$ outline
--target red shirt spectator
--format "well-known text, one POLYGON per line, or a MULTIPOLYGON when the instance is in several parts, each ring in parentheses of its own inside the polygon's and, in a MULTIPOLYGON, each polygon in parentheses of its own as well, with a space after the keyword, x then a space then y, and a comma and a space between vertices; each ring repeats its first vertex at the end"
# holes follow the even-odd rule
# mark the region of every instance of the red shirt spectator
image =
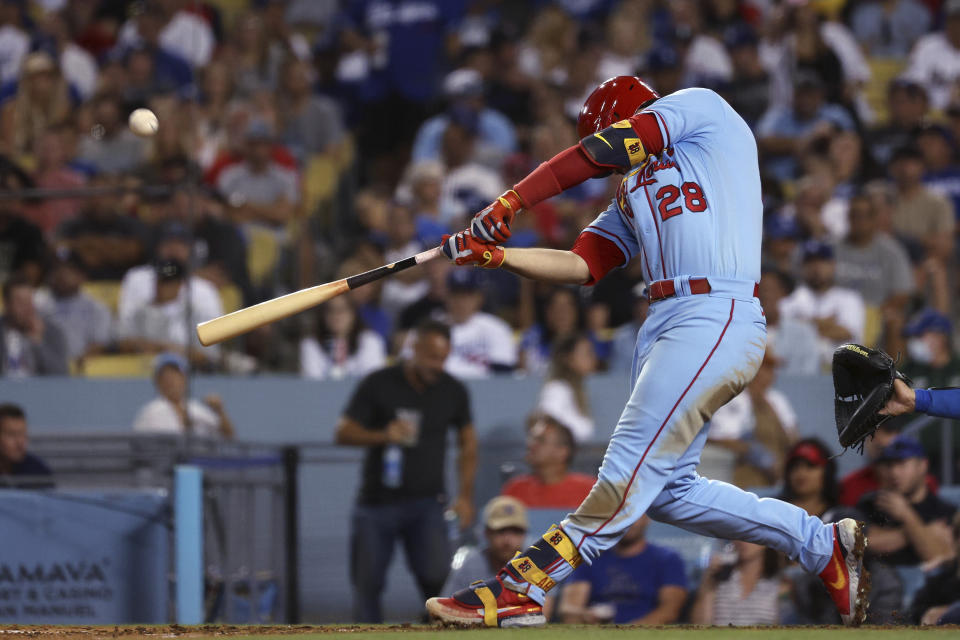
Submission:
POLYGON ((512 479, 503 487, 502 495, 515 497, 529 507, 540 508, 576 508, 584 500, 597 480, 589 475, 578 473, 568 473, 560 482, 547 484, 535 475, 531 474, 523 475, 512 479))
POLYGON ((532 473, 513 478, 502 488, 502 494, 517 498, 530 508, 577 508, 595 484, 595 478, 585 474, 569 472, 569 466, 575 451, 575 442, 569 429, 547 416, 541 416, 529 427, 526 460, 531 468, 532 473))

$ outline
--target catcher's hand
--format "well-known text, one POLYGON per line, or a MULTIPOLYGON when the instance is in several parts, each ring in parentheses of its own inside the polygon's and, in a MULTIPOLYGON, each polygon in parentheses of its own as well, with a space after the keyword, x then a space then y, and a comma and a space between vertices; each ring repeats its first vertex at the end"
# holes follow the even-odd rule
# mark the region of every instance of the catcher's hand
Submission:
POLYGON ((845 448, 859 445, 893 414, 882 411, 894 392, 894 382, 898 379, 909 385, 909 380, 896 370, 894 359, 884 352, 855 344, 843 344, 834 351, 832 366, 835 394, 835 417, 841 446, 845 448))
POLYGON ((515 190, 509 190, 503 194, 495 201, 474 216, 471 222, 470 231, 477 240, 488 243, 503 243, 511 236, 510 225, 515 215, 522 209, 523 205, 519 196, 515 190))
POLYGON ((503 248, 478 241, 469 231, 462 231, 454 235, 444 235, 442 239, 441 250, 450 260, 461 266, 471 264, 481 267, 493 269, 498 268, 502 265, 505 255, 503 248))

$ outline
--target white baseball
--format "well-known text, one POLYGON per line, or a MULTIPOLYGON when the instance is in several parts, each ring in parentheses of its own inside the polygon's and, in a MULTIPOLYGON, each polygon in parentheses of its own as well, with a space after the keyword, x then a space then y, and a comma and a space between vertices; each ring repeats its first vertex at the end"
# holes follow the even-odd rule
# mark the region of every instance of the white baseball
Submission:
POLYGON ((149 137, 154 135, 158 129, 159 123, 157 116, 149 109, 143 108, 138 108, 131 113, 129 117, 129 128, 137 135, 143 137, 149 137))

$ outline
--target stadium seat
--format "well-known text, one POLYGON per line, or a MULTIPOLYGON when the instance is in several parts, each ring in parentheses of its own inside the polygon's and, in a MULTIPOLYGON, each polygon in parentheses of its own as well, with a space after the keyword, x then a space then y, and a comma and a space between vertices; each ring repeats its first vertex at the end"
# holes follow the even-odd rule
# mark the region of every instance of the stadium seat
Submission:
POLYGON ((82 290, 90 296, 104 304, 115 315, 117 312, 121 282, 110 280, 95 280, 86 282, 82 286, 82 290))
POLYGON ((154 358, 154 354, 114 354, 91 356, 84 359, 79 371, 84 377, 109 378, 141 378, 148 377, 152 374, 154 358))
POLYGON ((868 62, 871 70, 871 77, 865 89, 865 94, 870 108, 873 112, 878 122, 886 122, 888 117, 887 100, 887 94, 889 83, 905 69, 905 61, 897 59, 883 58, 869 58, 868 62))
POLYGON ((879 342, 883 331, 883 317, 881 308, 876 306, 867 306, 866 310, 863 339, 863 344, 875 348, 879 346, 879 342))
POLYGON ((243 298, 242 293, 236 285, 228 284, 220 287, 218 291, 224 313, 230 313, 239 309, 243 306, 243 298))
POLYGON ((279 243, 275 231, 269 229, 250 226, 246 231, 248 244, 247 249, 247 261, 249 274, 252 282, 257 285, 262 284, 271 277, 279 258, 280 250, 279 243))

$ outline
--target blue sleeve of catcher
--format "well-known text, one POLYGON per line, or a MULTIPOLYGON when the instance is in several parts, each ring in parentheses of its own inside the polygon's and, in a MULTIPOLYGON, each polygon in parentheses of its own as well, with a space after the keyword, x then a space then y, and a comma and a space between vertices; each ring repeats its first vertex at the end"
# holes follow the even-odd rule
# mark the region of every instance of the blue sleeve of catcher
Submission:
POLYGON ((919 389, 915 390, 916 397, 915 410, 932 416, 956 419, 960 419, 960 388, 946 388, 944 389, 919 389))

